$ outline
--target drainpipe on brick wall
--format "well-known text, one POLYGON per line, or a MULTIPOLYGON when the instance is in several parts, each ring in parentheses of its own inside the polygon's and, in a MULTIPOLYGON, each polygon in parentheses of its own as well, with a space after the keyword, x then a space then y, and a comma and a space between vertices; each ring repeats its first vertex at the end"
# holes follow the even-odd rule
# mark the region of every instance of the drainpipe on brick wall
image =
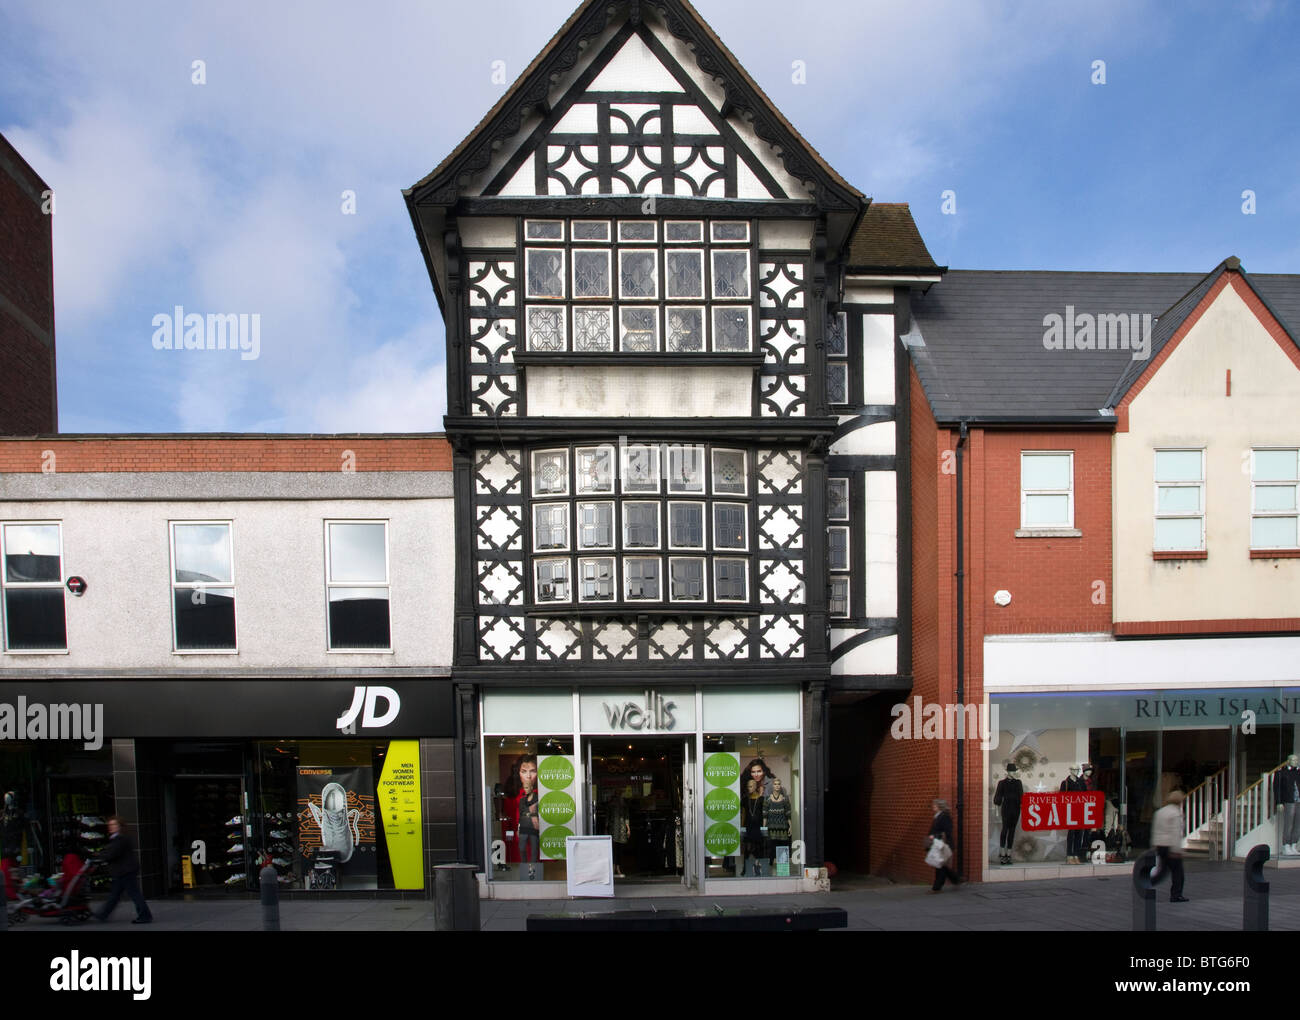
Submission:
MULTIPOLYGON (((956 563, 956 687, 955 700, 960 712, 964 703, 964 492, 964 453, 968 436, 968 421, 961 419, 956 454, 956 539, 955 543, 956 563)), ((958 873, 961 873, 964 857, 964 725, 958 729, 957 746, 955 811, 956 841, 955 853, 958 873)))

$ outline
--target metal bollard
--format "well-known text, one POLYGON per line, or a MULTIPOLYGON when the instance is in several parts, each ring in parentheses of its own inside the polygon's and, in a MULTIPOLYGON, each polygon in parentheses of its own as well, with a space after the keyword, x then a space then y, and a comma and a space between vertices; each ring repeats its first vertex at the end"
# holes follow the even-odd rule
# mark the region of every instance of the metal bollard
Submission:
POLYGON ((475 866, 470 864, 447 864, 434 867, 435 905, 434 916, 436 931, 480 931, 479 892, 475 866))
POLYGON ((1246 858, 1243 879, 1243 931, 1269 931, 1269 905, 1270 883, 1263 880, 1263 865, 1270 857, 1270 848, 1264 843, 1251 848, 1246 858))
POLYGON ((268 865, 260 871, 259 878, 263 920, 262 931, 280 931, 279 893, 279 886, 276 869, 272 865, 268 865))
POLYGON ((1150 880, 1150 871, 1159 859, 1155 850, 1147 850, 1136 861, 1133 868, 1132 931, 1156 931, 1156 891, 1150 880))

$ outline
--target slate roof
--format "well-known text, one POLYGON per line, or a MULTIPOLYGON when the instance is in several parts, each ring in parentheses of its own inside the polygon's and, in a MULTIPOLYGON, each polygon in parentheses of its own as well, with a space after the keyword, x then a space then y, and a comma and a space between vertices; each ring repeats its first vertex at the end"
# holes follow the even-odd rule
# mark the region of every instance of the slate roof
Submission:
MULTIPOLYGON (((1150 361, 1133 359, 1131 350, 1055 350, 1044 347, 1045 315, 1065 315, 1067 304, 1078 314, 1150 313, 1155 318, 1150 357, 1154 357, 1223 270, 1222 265, 1208 275, 1189 273, 1118 273, 952 270, 926 293, 912 296, 913 326, 906 342, 937 420, 950 422, 965 417, 1010 420, 1114 420, 1099 411, 1114 405, 1150 361)), ((1300 324, 1300 274, 1264 274, 1245 277, 1294 339, 1292 324, 1300 324)))
POLYGON ((846 265, 849 271, 871 270, 906 271, 932 273, 943 272, 942 268, 936 265, 919 232, 907 203, 889 203, 873 202, 866 210, 850 241, 846 265))

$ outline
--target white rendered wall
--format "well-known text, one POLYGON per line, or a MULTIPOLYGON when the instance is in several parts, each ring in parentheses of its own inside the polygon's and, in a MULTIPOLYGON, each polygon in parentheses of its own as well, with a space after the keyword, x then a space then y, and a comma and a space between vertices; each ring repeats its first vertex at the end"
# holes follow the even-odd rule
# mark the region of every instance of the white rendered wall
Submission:
POLYGON ((332 500, 1 503, 0 519, 62 522, 63 574, 84 576, 88 589, 83 597, 65 595, 68 653, 55 655, 2 654, 0 666, 11 668, 206 669, 299 668, 447 667, 451 663, 454 556, 452 499, 409 500, 332 500), (173 654, 169 521, 232 520, 238 654, 173 654), (324 520, 331 519, 388 520, 391 653, 327 652, 324 520))
POLYGON ((529 416, 554 417, 584 416, 597 417, 661 416, 668 417, 747 417, 751 415, 753 368, 742 366, 661 367, 657 366, 586 366, 579 372, 568 366, 529 366, 526 377, 527 408, 529 416))
POLYGON ((1251 559, 1251 484, 1249 452, 1253 447, 1300 447, 1300 372, 1233 289, 1224 289, 1129 406, 1129 431, 1114 436, 1114 505, 1115 621, 1144 621, 1290 618, 1300 616, 1300 559, 1251 559), (1205 447, 1206 560, 1156 561, 1152 559, 1154 522, 1154 453, 1155 449, 1205 447), (1232 373, 1231 397, 1226 394, 1226 370, 1232 373))

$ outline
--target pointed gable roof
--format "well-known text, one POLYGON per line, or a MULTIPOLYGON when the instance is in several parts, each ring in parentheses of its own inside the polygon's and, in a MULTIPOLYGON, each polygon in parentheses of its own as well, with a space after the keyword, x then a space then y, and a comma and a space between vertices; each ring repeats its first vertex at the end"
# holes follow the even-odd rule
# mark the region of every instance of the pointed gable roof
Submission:
MULTIPOLYGON (((1273 339, 1300 369, 1300 342, 1279 311, 1243 269, 1239 258, 1230 255, 1159 317, 1153 330, 1149 360, 1131 363, 1117 381, 1105 405, 1115 408, 1119 430, 1126 431, 1129 406, 1222 292, 1230 287, 1240 296, 1273 339)), ((1280 296, 1294 299, 1295 287, 1280 291, 1280 296)))
POLYGON ((741 116, 759 139, 778 150, 780 162, 791 176, 810 186, 820 207, 856 213, 865 197, 836 172, 787 120, 687 0, 627 0, 617 5, 605 0, 585 0, 470 134, 431 172, 405 192, 408 204, 451 205, 458 199, 462 181, 489 168, 496 154, 523 130, 530 116, 550 113, 550 91, 575 69, 587 48, 620 19, 635 30, 650 11, 660 16, 670 33, 692 50, 700 70, 720 83, 724 97, 717 114, 723 118, 741 116))

